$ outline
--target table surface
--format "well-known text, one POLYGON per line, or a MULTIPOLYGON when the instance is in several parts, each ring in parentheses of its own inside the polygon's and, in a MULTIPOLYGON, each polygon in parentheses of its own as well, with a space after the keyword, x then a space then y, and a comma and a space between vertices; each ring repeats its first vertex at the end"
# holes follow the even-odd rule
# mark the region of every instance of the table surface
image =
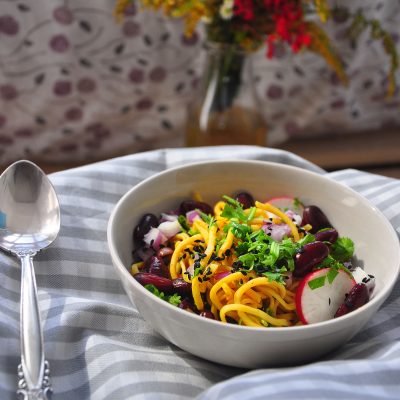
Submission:
MULTIPOLYGON (((195 357, 170 344, 151 329, 128 299, 113 268, 107 248, 106 232, 109 215, 116 203, 131 187, 144 179, 168 168, 194 161, 231 158, 274 161, 324 173, 317 166, 293 154, 279 150, 248 146, 194 149, 165 149, 118 158, 50 175, 60 201, 62 220, 60 235, 52 246, 37 255, 35 265, 44 331, 46 357, 50 361, 54 395, 53 400, 186 399, 252 399, 256 398, 303 399, 317 398, 372 399, 398 399, 400 368, 400 284, 398 283, 384 305, 358 335, 340 349, 318 361, 295 367, 249 371, 217 365, 195 357)), ((0 400, 14 399, 17 382, 17 366, 19 362, 19 313, 20 269, 16 259, 0 252, 0 400)), ((349 186, 363 195, 383 212, 400 236, 400 180, 366 173, 355 169, 346 169, 326 174, 330 178, 349 186)))
POLYGON ((366 132, 357 134, 345 135, 332 139, 332 137, 322 137, 293 139, 281 145, 280 148, 293 152, 310 161, 320 166, 326 170, 331 171, 347 168, 355 168, 365 171, 375 173, 400 179, 400 128, 366 132))
MULTIPOLYGON (((400 179, 400 128, 392 128, 378 131, 362 132, 350 135, 347 134, 342 136, 333 138, 330 136, 322 137, 296 138, 291 139, 275 147, 292 152, 306 159, 328 171, 333 171, 348 168, 356 168, 360 170, 400 179)), ((35 160, 31 160, 36 162, 45 172, 50 173, 72 168, 85 164, 73 162, 67 163, 52 163, 35 160)), ((2 166, 0 169, 3 170, 6 166, 2 166)))

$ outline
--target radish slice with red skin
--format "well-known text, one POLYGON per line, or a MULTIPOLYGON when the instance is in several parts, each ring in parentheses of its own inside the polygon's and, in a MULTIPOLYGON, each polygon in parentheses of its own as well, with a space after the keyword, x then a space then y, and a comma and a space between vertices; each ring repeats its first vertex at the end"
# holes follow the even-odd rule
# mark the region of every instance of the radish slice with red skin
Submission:
POLYGON ((310 288, 309 283, 315 279, 325 276, 332 269, 328 268, 318 270, 314 271, 305 276, 298 286, 296 293, 296 308, 298 316, 304 324, 311 324, 333 319, 336 312, 345 299, 346 295, 356 283, 352 276, 348 273, 342 270, 338 270, 338 273, 330 284, 326 276, 323 286, 313 289, 310 288))
POLYGON ((302 203, 297 199, 293 197, 287 196, 280 196, 282 197, 277 197, 271 198, 268 202, 268 203, 285 212, 285 211, 290 210, 301 216, 303 215, 304 207, 302 203))

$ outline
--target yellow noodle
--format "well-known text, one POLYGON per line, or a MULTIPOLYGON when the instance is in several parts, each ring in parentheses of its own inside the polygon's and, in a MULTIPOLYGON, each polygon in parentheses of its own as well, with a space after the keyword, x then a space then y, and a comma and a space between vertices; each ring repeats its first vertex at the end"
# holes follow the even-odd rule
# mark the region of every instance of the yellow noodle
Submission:
POLYGON ((216 233, 217 227, 215 224, 210 227, 208 240, 207 247, 204 253, 206 255, 201 261, 203 268, 207 265, 210 258, 215 249, 216 233))
MULTIPOLYGON (((220 215, 222 212, 226 204, 224 201, 220 201, 216 203, 214 207, 214 211, 215 217, 220 217, 220 215)), ((224 218, 223 216, 222 218, 224 218)))
POLYGON ((172 279, 176 279, 178 276, 177 269, 176 269, 179 257, 182 251, 190 245, 192 245, 197 240, 201 240, 203 235, 197 234, 184 240, 178 243, 177 244, 175 248, 174 252, 171 258, 170 265, 170 274, 172 279))
POLYGON ((276 299, 282 307, 286 310, 293 310, 297 307, 296 306, 294 302, 288 303, 282 298, 280 294, 275 292, 275 291, 270 289, 270 288, 263 287, 261 288, 257 288, 259 291, 272 297, 276 299))
POLYGON ((241 312, 256 316, 261 319, 265 321, 269 324, 275 326, 289 326, 289 322, 286 320, 272 317, 268 314, 261 310, 257 309, 241 304, 229 304, 222 307, 220 311, 220 318, 222 322, 227 322, 225 316, 228 311, 234 311, 241 312))
POLYGON ((225 304, 229 304, 233 303, 234 293, 225 283, 222 287, 223 293, 224 291, 224 296, 223 303, 225 304))
POLYGON ((253 318, 251 314, 249 315, 241 311, 238 311, 238 315, 241 321, 241 324, 247 326, 260 327, 262 326, 258 319, 253 318))
POLYGON ((200 311, 204 309, 204 304, 201 295, 199 278, 198 276, 194 276, 192 280, 192 293, 195 305, 197 308, 200 311))
POLYGON ((199 219, 195 219, 193 222, 193 228, 199 232, 202 236, 204 241, 207 242, 208 240, 209 231, 208 230, 208 226, 203 220, 199 219))
POLYGON ((179 232, 181 233, 176 234, 173 239, 185 240, 186 239, 190 237, 187 233, 183 232, 179 232))
POLYGON ((240 303, 241 298, 244 293, 249 289, 255 286, 260 285, 268 285, 269 281, 266 277, 260 277, 247 281, 249 282, 245 283, 240 287, 238 289, 235 294, 235 303, 240 303))
POLYGON ((234 237, 234 236, 231 230, 229 230, 224 242, 218 252, 218 257, 222 257, 225 252, 229 249, 230 249, 233 243, 234 237))
POLYGON ((221 289, 223 284, 225 283, 232 282, 237 281, 235 280, 245 279, 245 277, 241 272, 238 272, 231 274, 221 279, 217 282, 214 285, 211 289, 210 294, 210 298, 211 300, 217 307, 219 310, 222 306, 222 305, 217 295, 217 292, 221 289))
POLYGON ((185 272, 187 271, 187 270, 185 262, 182 259, 179 263, 181 267, 181 273, 182 277, 187 283, 191 283, 191 278, 189 274, 185 272))
POLYGON ((258 293, 255 291, 251 289, 248 289, 245 294, 255 302, 258 304, 261 304, 262 298, 262 296, 258 293))

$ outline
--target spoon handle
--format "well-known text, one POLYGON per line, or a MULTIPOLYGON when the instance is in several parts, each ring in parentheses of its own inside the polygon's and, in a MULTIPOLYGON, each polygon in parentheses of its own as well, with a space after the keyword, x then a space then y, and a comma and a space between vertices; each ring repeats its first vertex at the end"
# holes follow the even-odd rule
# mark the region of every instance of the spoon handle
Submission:
POLYGON ((33 257, 36 253, 18 254, 21 262, 21 290, 20 313, 21 353, 21 363, 18 368, 18 378, 19 378, 17 395, 19 399, 30 400, 48 400, 51 393, 49 363, 44 359, 43 339, 37 295, 37 290, 33 262, 33 257))

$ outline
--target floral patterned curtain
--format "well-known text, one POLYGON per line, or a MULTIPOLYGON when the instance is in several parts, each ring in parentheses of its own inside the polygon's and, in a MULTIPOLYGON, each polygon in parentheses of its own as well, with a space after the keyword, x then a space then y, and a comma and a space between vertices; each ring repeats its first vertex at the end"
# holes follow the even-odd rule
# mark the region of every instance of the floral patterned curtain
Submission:
MULTIPOLYGON (((123 22, 117 23, 112 14, 114 0, 58 0, 0 0, 0 165, 21 158, 57 162, 84 162, 148 149, 183 145, 183 129, 186 105, 195 93, 204 60, 202 49, 203 33, 199 30, 190 40, 184 36, 182 23, 132 6, 123 22)), ((327 28, 344 58, 351 81, 348 87, 344 88, 322 59, 310 53, 304 53, 294 56, 281 47, 273 60, 265 59, 265 49, 254 55, 257 86, 266 120, 269 125, 268 144, 277 145, 292 137, 352 134, 365 130, 400 125, 400 97, 398 90, 390 100, 385 98, 388 61, 380 43, 371 41, 367 32, 363 34, 355 47, 346 36, 347 21, 338 19, 327 24, 327 28)), ((400 18, 400 1, 355 0, 351 2, 335 1, 355 9, 362 7, 366 16, 378 18, 393 36, 400 51, 398 23, 400 18)))

